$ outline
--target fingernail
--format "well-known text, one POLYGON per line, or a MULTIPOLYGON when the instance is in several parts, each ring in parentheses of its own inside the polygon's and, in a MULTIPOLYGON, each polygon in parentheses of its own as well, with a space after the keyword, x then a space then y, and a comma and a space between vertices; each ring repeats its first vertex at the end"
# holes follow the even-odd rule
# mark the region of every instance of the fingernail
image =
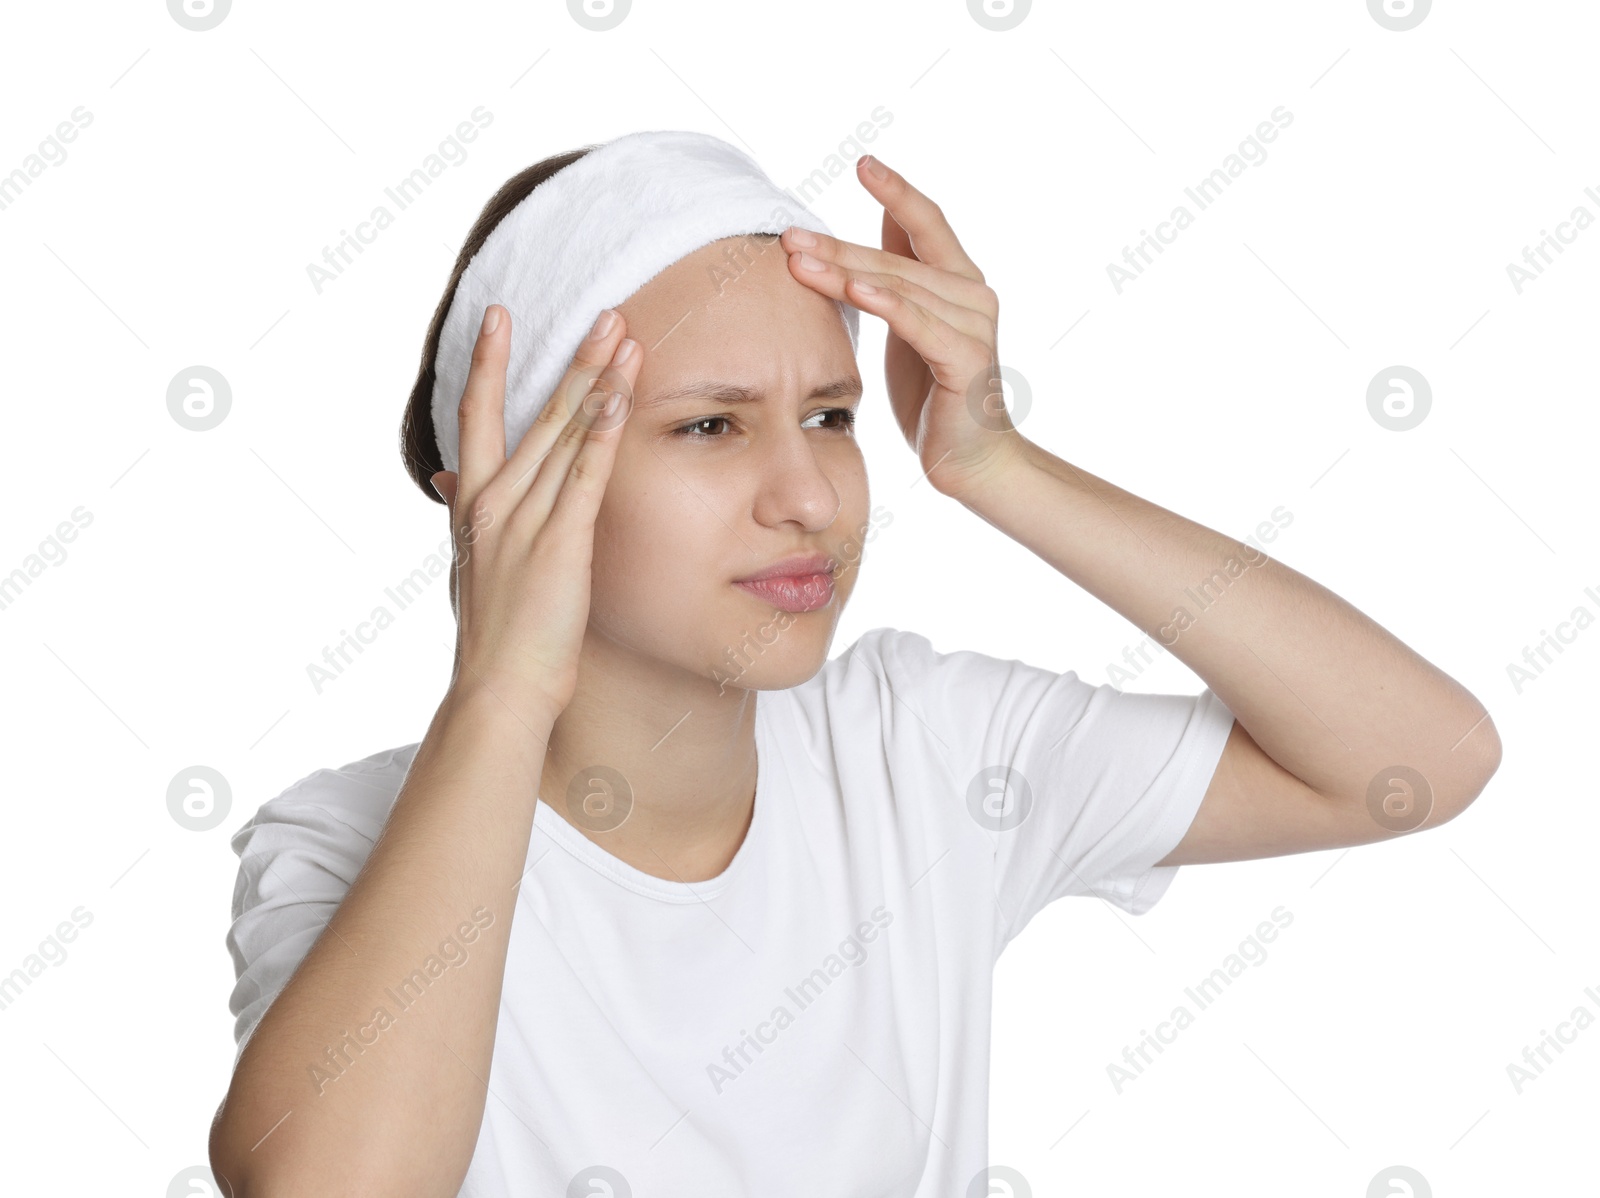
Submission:
POLYGON ((809 271, 818 272, 822 271, 826 269, 825 264, 802 251, 799 256, 799 263, 802 268, 809 271))
POLYGON ((629 338, 625 338, 619 345, 612 362, 619 365, 629 360, 637 347, 637 342, 629 338))
POLYGON ((485 311, 480 334, 485 335, 492 334, 499 325, 500 315, 498 306, 490 305, 485 311))
POLYGON ((790 243, 803 248, 811 248, 817 244, 817 239, 811 232, 797 226, 792 226, 788 231, 790 243))
POLYGON ((865 166, 868 171, 877 179, 882 180, 887 177, 887 170, 873 155, 863 155, 860 164, 865 166))
POLYGON ((612 309, 606 309, 600 313, 587 338, 593 340, 602 339, 612 328, 617 315, 612 309))

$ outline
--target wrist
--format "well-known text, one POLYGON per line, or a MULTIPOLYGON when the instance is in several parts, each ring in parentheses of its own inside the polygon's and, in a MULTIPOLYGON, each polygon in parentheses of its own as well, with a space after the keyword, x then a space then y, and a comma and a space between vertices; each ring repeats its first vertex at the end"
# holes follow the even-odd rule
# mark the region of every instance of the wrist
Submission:
POLYGON ((936 488, 949 497, 955 499, 978 514, 1023 471, 1029 468, 1032 443, 1019 433, 1012 431, 1004 436, 994 451, 980 465, 962 471, 960 481, 936 488))
POLYGON ((554 704, 543 698, 509 694, 476 678, 455 679, 447 689, 436 714, 436 720, 471 732, 490 736, 501 742, 515 743, 526 748, 530 759, 541 768, 553 727, 560 713, 554 704))

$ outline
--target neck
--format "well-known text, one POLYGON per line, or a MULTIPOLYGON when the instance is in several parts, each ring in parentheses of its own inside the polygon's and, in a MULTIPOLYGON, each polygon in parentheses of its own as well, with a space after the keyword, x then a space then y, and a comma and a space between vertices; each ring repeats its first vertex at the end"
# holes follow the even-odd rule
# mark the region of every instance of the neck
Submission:
POLYGON ((552 728, 539 794, 556 813, 607 852, 646 874, 672 881, 701 882, 722 874, 742 844, 752 818, 757 769, 754 724, 757 692, 729 686, 718 693, 718 683, 656 660, 643 659, 586 637, 577 691, 552 728))

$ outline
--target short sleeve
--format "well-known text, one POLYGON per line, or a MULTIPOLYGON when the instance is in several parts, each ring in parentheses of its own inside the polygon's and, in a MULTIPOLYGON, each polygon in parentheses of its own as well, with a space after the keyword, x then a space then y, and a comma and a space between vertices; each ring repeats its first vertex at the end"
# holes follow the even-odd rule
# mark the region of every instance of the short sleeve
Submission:
POLYGON ((253 817, 233 834, 230 844, 240 861, 232 899, 232 922, 225 939, 237 976, 228 1005, 235 1018, 236 1062, 262 1015, 285 986, 327 926, 368 856, 387 811, 373 793, 375 778, 366 774, 349 774, 342 770, 318 770, 261 806, 253 817))
POLYGON ((1179 866, 1157 866, 1187 832, 1218 764, 1235 717, 1210 688, 1197 695, 1130 693, 1017 661, 969 651, 938 653, 922 635, 887 629, 881 652, 911 686, 905 698, 917 708, 937 751, 944 756, 957 792, 951 797, 990 839, 994 850, 994 891, 1007 943, 1047 904, 1066 895, 1098 896, 1135 915, 1146 913, 1167 890, 1179 866))

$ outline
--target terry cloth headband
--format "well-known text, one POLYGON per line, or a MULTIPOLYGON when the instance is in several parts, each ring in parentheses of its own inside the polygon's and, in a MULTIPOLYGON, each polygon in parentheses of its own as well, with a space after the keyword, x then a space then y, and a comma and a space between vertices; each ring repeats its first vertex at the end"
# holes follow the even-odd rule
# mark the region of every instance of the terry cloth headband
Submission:
MULTIPOLYGON (((605 142, 541 182, 494 228, 462 274, 440 334, 431 409, 444 470, 459 471, 459 408, 485 306, 498 302, 512 314, 512 340, 507 368, 504 413, 506 455, 510 456, 555 389, 601 310, 621 303, 669 265, 706 244, 725 237, 754 233, 779 233, 793 225, 831 236, 829 227, 786 191, 778 188, 749 155, 715 136, 689 131, 641 131, 605 142)), ((856 308, 836 301, 855 351, 860 343, 856 308)))

